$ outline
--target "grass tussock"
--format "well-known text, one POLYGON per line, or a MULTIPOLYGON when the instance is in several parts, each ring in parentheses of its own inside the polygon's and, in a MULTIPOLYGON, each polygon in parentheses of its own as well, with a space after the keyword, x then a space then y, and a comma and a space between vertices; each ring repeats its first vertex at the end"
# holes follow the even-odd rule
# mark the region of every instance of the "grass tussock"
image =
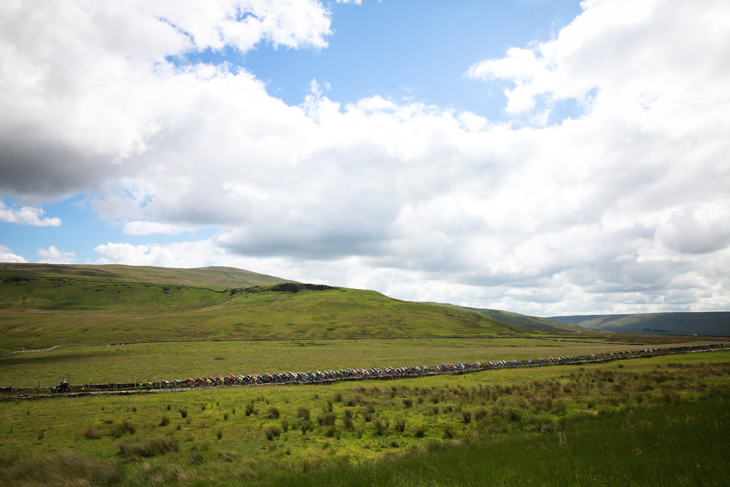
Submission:
POLYGON ((122 441, 119 445, 119 452, 125 459, 135 461, 145 458, 149 458, 179 451, 179 446, 178 441, 173 438, 165 437, 155 438, 144 441, 128 440, 122 441))
POLYGON ((103 429, 95 426, 85 428, 84 435, 87 439, 92 440, 97 440, 102 438, 104 434, 103 429))
POLYGON ((111 427, 110 434, 115 438, 119 438, 127 434, 135 434, 137 428, 133 424, 127 421, 123 421, 122 423, 115 424, 111 427))

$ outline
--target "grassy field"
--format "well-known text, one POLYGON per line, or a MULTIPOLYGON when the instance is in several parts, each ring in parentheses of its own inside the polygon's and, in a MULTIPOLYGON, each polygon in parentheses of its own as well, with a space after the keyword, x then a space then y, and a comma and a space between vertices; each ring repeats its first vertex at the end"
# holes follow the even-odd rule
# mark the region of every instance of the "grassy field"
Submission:
MULTIPOLYGON (((236 485, 722 485, 729 466, 724 441, 730 431, 726 403, 730 398, 730 352, 712 352, 619 361, 612 363, 486 371, 475 374, 381 381, 342 382, 326 385, 231 387, 176 392, 20 399, 7 390, 0 399, 0 486, 173 485, 183 486, 236 485)), ((47 389, 64 378, 74 385, 180 379, 199 376, 394 366, 541 358, 726 341, 719 338, 570 333, 548 321, 499 313, 480 314, 464 308, 394 300, 375 292, 299 284, 230 268, 179 269, 115 266, 0 265, 0 369, 0 387, 47 389)))
MULTIPOLYGON (((65 347, 42 353, 22 353, 0 358, 0 387, 34 387, 49 388, 64 379, 72 384, 134 382, 141 380, 170 380, 213 376, 331 369, 423 365, 432 366, 437 363, 480 362, 515 359, 522 360, 592 353, 609 353, 631 348, 645 348, 647 343, 657 346, 671 342, 670 337, 621 336, 608 334, 586 337, 526 338, 391 339, 254 341, 190 342, 168 342, 96 347, 65 347)), ((706 338, 672 337, 672 346, 706 342, 706 338)))
POLYGON ((730 351, 631 360, 583 367, 556 366, 533 369, 490 371, 461 376, 312 386, 242 387, 120 397, 91 397, 5 402, 0 409, 0 484, 5 485, 215 485, 222 483, 244 485, 582 485, 590 484, 673 485, 721 485, 728 470, 725 442, 730 423, 726 401, 730 399, 730 351))

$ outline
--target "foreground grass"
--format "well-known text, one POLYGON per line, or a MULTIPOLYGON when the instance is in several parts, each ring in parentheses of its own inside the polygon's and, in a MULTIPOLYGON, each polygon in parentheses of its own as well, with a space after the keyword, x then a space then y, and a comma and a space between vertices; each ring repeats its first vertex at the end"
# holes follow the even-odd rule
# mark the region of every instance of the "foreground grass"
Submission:
POLYGON ((673 405, 666 404, 650 409, 635 409, 605 414, 597 418, 577 418, 567 422, 556 435, 521 433, 508 436, 501 435, 465 441, 456 445, 433 445, 428 453, 363 465, 334 465, 322 471, 306 475, 288 474, 262 480, 259 485, 315 486, 328 485, 349 486, 370 485, 399 487, 433 485, 490 486, 564 486, 609 485, 636 486, 681 486, 686 485, 727 486, 727 473, 730 469, 730 458, 727 454, 726 439, 730 431, 730 414, 728 410, 728 397, 715 397, 692 404, 673 405))
POLYGON ((217 485, 222 483, 244 485, 614 485, 722 485, 720 474, 728 471, 725 443, 728 431, 727 401, 730 396, 730 352, 650 358, 591 366, 492 371, 464 376, 312 386, 240 388, 120 397, 71 398, 3 403, 0 412, 0 485, 217 485))

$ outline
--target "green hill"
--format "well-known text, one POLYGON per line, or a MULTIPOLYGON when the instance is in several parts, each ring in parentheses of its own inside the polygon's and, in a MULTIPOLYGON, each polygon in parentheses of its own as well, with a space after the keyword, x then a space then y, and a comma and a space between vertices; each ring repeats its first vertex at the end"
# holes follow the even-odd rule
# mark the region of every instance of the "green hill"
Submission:
POLYGON ((534 317, 511 312, 487 309, 464 307, 449 304, 433 303, 442 306, 469 311, 475 313, 485 316, 497 321, 507 324, 514 325, 538 331, 542 331, 552 333, 584 333, 593 331, 575 324, 563 323, 546 318, 534 317))
POLYGON ((470 310, 391 299, 377 292, 303 284, 229 268, 182 269, 118 266, 51 266, 20 264, 1 264, 0 269, 0 332, 3 336, 2 351, 21 349, 39 349, 55 345, 72 343, 89 344, 156 341, 219 340, 351 339, 370 338, 526 336, 543 333, 519 325, 502 323, 470 310), (250 285, 262 281, 267 284, 250 285))
POLYGON ((172 284, 205 287, 221 290, 233 287, 246 287, 276 284, 291 281, 275 277, 229 267, 212 267, 185 269, 144 266, 110 265, 67 265, 0 263, 0 280, 13 277, 60 278, 106 282, 131 282, 155 284, 172 284))
POLYGON ((692 335, 721 336, 730 336, 730 312, 671 312, 665 313, 568 316, 552 317, 548 319, 568 324, 572 324, 602 332, 655 334, 692 335))

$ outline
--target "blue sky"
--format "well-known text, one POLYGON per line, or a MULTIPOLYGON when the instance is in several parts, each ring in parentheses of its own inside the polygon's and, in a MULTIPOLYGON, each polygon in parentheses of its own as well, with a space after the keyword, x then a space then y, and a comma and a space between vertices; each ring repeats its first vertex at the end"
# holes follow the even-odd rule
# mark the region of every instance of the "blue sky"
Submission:
POLYGON ((730 308, 729 132, 730 36, 723 21, 730 13, 730 5, 721 0, 702 0, 690 6, 678 0, 499 1, 414 1, 222 0, 199 5, 168 2, 7 2, 0 10, 0 261, 185 266, 227 265, 292 279, 376 290, 400 299, 438 301, 539 315, 708 310, 730 308))

